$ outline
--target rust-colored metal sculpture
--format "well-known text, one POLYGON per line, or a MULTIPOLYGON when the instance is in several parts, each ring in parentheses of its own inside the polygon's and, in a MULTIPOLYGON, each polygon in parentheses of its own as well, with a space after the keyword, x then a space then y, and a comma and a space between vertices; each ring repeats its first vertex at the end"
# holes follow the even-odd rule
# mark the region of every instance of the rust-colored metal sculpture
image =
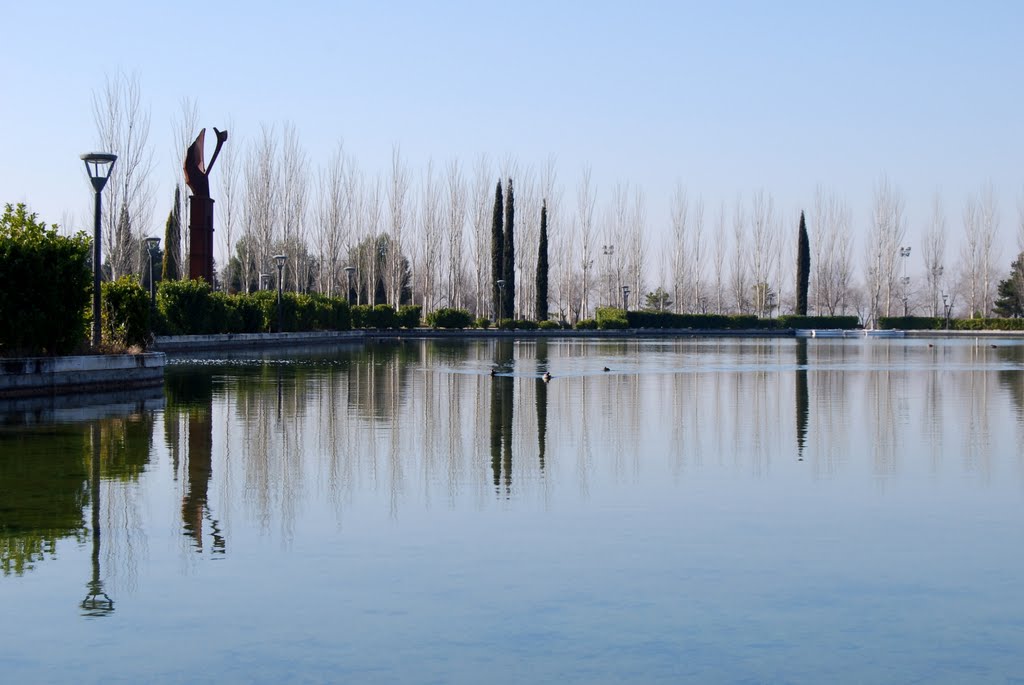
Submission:
POLYGON ((192 193, 189 212, 190 237, 189 242, 189 279, 203 278, 212 285, 214 281, 213 223, 214 217, 214 200, 210 197, 209 176, 222 146, 228 137, 228 132, 213 128, 217 139, 217 144, 209 165, 205 165, 204 145, 205 127, 187 150, 183 166, 186 182, 192 193))

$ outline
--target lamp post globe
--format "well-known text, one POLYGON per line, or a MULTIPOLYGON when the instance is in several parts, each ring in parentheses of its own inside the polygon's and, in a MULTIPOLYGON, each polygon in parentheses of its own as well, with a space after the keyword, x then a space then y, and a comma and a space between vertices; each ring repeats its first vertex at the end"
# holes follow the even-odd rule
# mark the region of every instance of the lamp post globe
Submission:
POLYGON ((92 314, 93 319, 92 334, 92 347, 98 347, 101 341, 100 278, 102 266, 101 255, 101 193, 110 175, 117 156, 110 153, 91 152, 81 155, 94 190, 95 201, 93 247, 93 291, 92 314))

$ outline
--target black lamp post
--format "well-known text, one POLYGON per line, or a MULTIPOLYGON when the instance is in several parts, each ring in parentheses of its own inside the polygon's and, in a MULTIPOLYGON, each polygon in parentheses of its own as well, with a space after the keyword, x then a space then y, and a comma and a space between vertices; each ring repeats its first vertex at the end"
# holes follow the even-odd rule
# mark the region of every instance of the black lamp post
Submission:
POLYGON ((93 186, 95 195, 94 233, 93 242, 93 266, 94 272, 92 313, 93 319, 92 342, 93 347, 98 347, 101 341, 100 282, 102 264, 101 257, 101 193, 108 179, 117 156, 109 153, 87 153, 81 155, 93 186))
POLYGON ((145 243, 149 259, 149 287, 151 298, 151 307, 155 309, 155 278, 154 261, 159 249, 160 238, 156 237, 146 237, 145 243))
POLYGON ((288 256, 282 254, 274 256, 278 272, 277 289, 277 303, 278 325, 278 332, 282 332, 283 328, 282 298, 283 274, 283 269, 288 256))
POLYGON ((496 327, 501 318, 503 303, 504 305, 504 296, 503 296, 505 284, 505 280, 501 279, 495 281, 499 288, 499 300, 498 307, 495 314, 495 321, 496 327))
POLYGON ((353 304, 352 303, 353 276, 356 269, 352 266, 346 266, 344 269, 347 275, 348 288, 347 293, 346 299, 349 305, 353 304))
POLYGON ((944 310, 945 325, 945 329, 948 330, 949 328, 950 310, 949 297, 947 293, 942 293, 943 306, 944 310))

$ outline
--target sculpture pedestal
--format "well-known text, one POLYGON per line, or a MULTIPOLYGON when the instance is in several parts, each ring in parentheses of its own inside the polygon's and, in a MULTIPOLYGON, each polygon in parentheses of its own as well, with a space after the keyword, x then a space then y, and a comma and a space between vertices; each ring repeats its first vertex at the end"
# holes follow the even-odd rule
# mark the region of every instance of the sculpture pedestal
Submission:
POLYGON ((198 197, 193 195, 190 200, 189 221, 190 236, 189 243, 189 279, 204 278, 212 287, 214 283, 214 258, 213 245, 214 199, 206 197, 198 197))

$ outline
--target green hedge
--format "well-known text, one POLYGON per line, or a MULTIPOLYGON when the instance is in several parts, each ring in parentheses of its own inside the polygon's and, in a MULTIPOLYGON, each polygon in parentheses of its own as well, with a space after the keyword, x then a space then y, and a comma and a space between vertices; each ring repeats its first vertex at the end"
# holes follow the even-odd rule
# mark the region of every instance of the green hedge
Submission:
POLYGON ((776 319, 760 319, 753 315, 735 315, 731 316, 714 314, 678 314, 667 312, 645 311, 630 311, 625 314, 630 328, 681 329, 710 330, 769 330, 779 327, 776 319))
MULTIPOLYGON (((949 330, 976 331, 1024 331, 1024 319, 1018 318, 970 318, 966 319, 949 319, 948 326, 949 330)), ((947 320, 941 317, 880 317, 878 321, 878 328, 900 330, 942 330, 947 329, 947 320)))
POLYGON ((91 316, 92 274, 89 259, 92 241, 81 231, 73 236, 61 236, 54 226, 48 226, 27 210, 25 204, 8 205, 0 219, 0 343, 0 355, 68 354, 86 342, 91 316))
POLYGON ((544 320, 537 323, 539 330, 557 330, 561 329, 561 325, 557 322, 552 320, 544 320))
POLYGON ((426 321, 427 325, 433 328, 456 329, 463 329, 469 327, 473 324, 473 319, 471 315, 468 311, 462 309, 446 308, 442 308, 427 314, 426 321))
POLYGON ((575 327, 578 330, 597 330, 597 321, 594 319, 582 319, 576 322, 575 327))
POLYGON ((141 286, 137 278, 133 275, 123 277, 115 281, 101 283, 101 329, 103 342, 120 347, 145 347, 151 329, 150 322, 151 302, 149 292, 141 286))
POLYGON ((397 323, 401 328, 414 329, 420 327, 422 308, 420 305, 404 305, 399 307, 397 318, 397 323))
POLYGON ((838 329, 851 330, 859 327, 859 319, 855 316, 810 316, 784 315, 777 318, 778 327, 789 329, 838 329))
MULTIPOLYGON (((157 327, 160 333, 172 335, 269 332, 278 330, 278 310, 277 293, 273 291, 261 291, 250 294, 229 294, 213 291, 203 279, 186 281, 161 281, 158 287, 157 302, 158 317, 157 327)), ((351 327, 351 314, 347 302, 341 298, 332 298, 316 294, 299 294, 288 292, 281 295, 281 323, 284 331, 347 330, 351 327)))
POLYGON ((598 329, 611 330, 618 330, 630 328, 631 325, 627 317, 627 313, 624 309, 612 307, 598 307, 596 311, 596 321, 598 329))

